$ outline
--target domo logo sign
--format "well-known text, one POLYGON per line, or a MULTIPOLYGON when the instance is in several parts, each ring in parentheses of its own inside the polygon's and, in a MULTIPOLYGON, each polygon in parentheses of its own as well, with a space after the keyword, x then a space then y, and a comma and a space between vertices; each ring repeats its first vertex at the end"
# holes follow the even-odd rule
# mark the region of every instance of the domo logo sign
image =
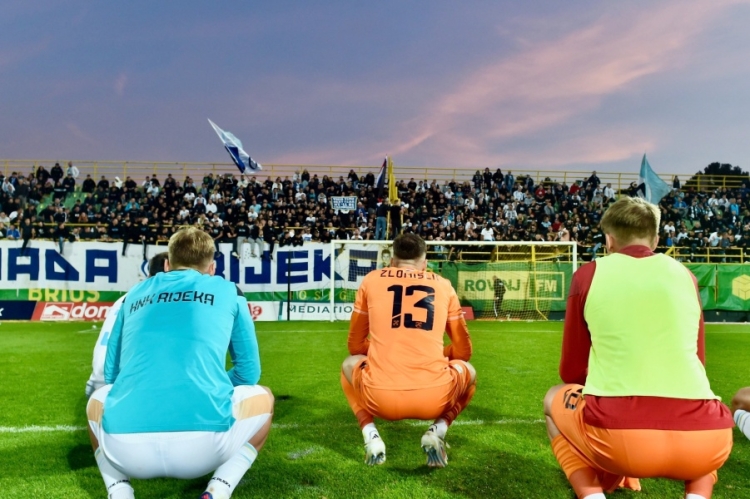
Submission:
POLYGON ((107 313, 113 304, 111 303, 86 303, 58 302, 38 302, 35 308, 32 320, 43 321, 103 321, 106 317, 107 313))

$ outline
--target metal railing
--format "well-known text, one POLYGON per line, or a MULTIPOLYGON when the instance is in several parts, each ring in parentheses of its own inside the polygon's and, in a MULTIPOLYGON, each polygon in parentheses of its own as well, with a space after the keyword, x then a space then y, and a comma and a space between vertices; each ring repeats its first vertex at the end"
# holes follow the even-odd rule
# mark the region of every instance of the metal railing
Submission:
MULTIPOLYGON (((103 174, 110 181, 117 177, 124 181, 128 175, 140 184, 148 176, 156 174, 161 181, 170 173, 180 182, 189 175, 198 184, 205 175, 240 174, 234 164, 224 163, 122 161, 72 161, 82 174, 78 179, 78 185, 89 173, 97 182, 103 174)), ((262 171, 248 172, 248 176, 254 176, 260 180, 290 177, 296 172, 308 171, 311 177, 316 174, 320 179, 325 175, 333 178, 346 177, 352 169, 361 177, 369 173, 377 175, 380 165, 311 165, 289 164, 265 164, 262 171)), ((456 168, 431 166, 418 167, 394 164, 394 174, 397 180, 436 181, 440 184, 449 181, 470 182, 477 169, 469 167, 456 168)), ((590 177, 591 171, 534 170, 514 170, 513 174, 517 181, 522 181, 529 177, 533 179, 535 185, 561 183, 571 185, 577 181, 584 181, 590 177)), ((718 188, 739 188, 748 177, 735 175, 720 176, 714 175, 699 175, 696 181, 686 183, 689 175, 660 174, 661 178, 671 186, 674 176, 681 177, 683 187, 706 191, 718 188)), ((0 169, 6 176, 15 171, 26 174, 34 171, 41 164, 49 170, 57 161, 66 170, 67 161, 47 160, 0 159, 0 169)), ((633 181, 638 183, 638 172, 597 172, 603 185, 610 183, 615 190, 627 190, 633 181)), ((509 173, 504 168, 503 174, 509 173)))
MULTIPOLYGON (((677 247, 657 247, 656 252, 665 254, 675 259, 684 263, 700 263, 713 264, 722 263, 739 264, 750 263, 750 254, 745 255, 747 249, 735 246, 725 248, 708 246, 708 247, 693 248, 681 246, 677 247)), ((592 246, 579 244, 579 255, 582 256, 584 261, 590 258, 592 246)), ((606 250, 602 247, 597 252, 597 258, 606 255, 606 250)))

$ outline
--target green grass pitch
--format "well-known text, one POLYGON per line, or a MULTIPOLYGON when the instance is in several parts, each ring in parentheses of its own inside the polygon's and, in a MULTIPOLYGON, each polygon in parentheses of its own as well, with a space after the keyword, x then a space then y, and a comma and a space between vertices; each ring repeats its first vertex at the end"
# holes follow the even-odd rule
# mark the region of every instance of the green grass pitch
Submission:
MULTIPOLYGON (((263 368, 262 383, 272 388, 277 397, 274 427, 265 448, 236 491, 234 498, 495 498, 574 498, 551 452, 542 420, 542 399, 548 387, 558 382, 557 373, 562 324, 470 322, 475 352, 472 361, 478 372, 478 390, 472 403, 448 432, 450 466, 443 470, 428 470, 418 442, 427 425, 410 421, 378 424, 389 452, 386 464, 372 469, 364 465, 361 435, 339 386, 339 366, 346 354, 346 323, 281 323, 257 323, 263 368)), ((0 497, 46 499, 102 498, 106 496, 86 434, 84 386, 90 372, 91 354, 97 331, 88 323, 1 323, 0 332, 0 497)), ((713 389, 726 401, 742 386, 750 385, 750 326, 708 325, 707 366, 713 389)), ((750 443, 735 429, 735 445, 730 459, 721 471, 714 498, 750 498, 750 443)), ((137 498, 181 499, 199 497, 207 480, 184 481, 160 479, 133 482, 137 498)), ((641 493, 619 491, 611 497, 682 498, 682 485, 664 480, 643 480, 641 493)))

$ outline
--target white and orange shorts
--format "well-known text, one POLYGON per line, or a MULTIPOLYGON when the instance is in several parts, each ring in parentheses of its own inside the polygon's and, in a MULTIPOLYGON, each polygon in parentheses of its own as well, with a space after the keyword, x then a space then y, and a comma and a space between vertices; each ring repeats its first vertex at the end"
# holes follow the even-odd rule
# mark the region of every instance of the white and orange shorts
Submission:
POLYGON ((238 452, 269 420, 272 410, 272 400, 265 389, 257 385, 235 387, 232 399, 235 422, 227 432, 192 431, 186 432, 161 432, 126 434, 107 434, 101 424, 105 400, 113 385, 107 385, 94 392, 87 405, 88 425, 99 443, 100 448, 112 465, 127 476, 140 479, 163 477, 186 479, 198 478, 215 470, 238 452))

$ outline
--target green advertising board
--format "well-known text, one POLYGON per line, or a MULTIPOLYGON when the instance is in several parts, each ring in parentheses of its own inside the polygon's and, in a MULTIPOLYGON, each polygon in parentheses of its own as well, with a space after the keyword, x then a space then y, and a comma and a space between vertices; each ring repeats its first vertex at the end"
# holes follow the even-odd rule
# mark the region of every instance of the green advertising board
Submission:
POLYGON ((717 264, 684 264, 695 276, 699 287, 702 305, 704 310, 713 310, 717 308, 717 264))
POLYGON ((478 317, 494 313, 495 278, 501 279, 505 285, 505 292, 503 296, 502 312, 521 317, 522 312, 526 318, 539 318, 551 311, 564 311, 572 273, 572 263, 540 262, 536 263, 524 262, 503 262, 479 264, 470 264, 451 262, 432 262, 431 269, 451 281, 463 306, 471 306, 478 317))
MULTIPOLYGON (((471 306, 479 315, 492 313, 494 300, 494 277, 502 279, 506 287, 502 309, 519 317, 524 310, 539 311, 543 313, 564 311, 572 275, 572 264, 551 262, 504 262, 477 264, 432 261, 428 264, 431 270, 450 280, 457 292, 463 306, 471 306)), ((689 264, 684 264, 696 277, 704 310, 737 311, 750 312, 750 265, 732 264, 689 264)), ((115 302, 124 292, 112 291, 37 289, 20 288, 0 290, 0 300, 21 300, 55 302, 115 302)), ((291 299, 295 301, 312 302, 330 302, 330 290, 319 289, 293 290, 291 299)), ((249 301, 285 301, 288 297, 286 291, 256 292, 244 293, 249 301)), ((336 292, 336 302, 352 303, 357 290, 340 288, 336 292)), ((528 318, 536 318, 531 313, 528 318)))
POLYGON ((716 308, 720 310, 733 311, 750 311, 750 266, 744 265, 722 264, 724 265, 717 265, 717 303, 716 308))

